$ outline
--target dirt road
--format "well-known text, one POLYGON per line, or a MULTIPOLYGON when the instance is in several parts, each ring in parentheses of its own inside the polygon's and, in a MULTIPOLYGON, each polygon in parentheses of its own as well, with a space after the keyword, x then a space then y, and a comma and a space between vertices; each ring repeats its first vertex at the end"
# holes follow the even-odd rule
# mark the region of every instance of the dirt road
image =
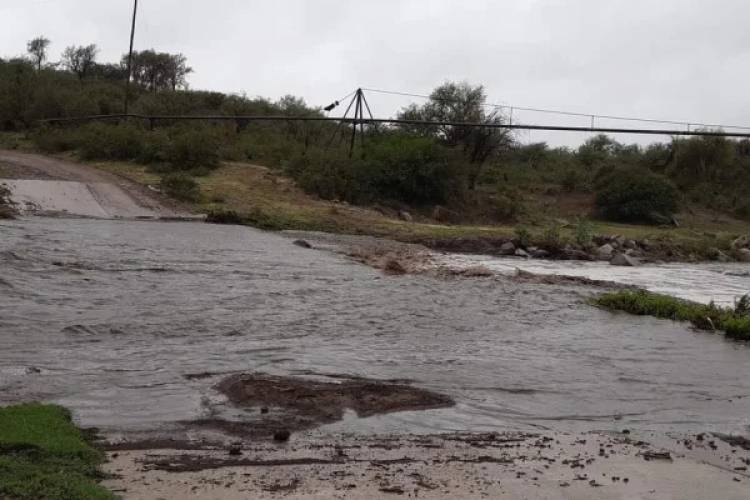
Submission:
POLYGON ((170 219, 195 218, 186 208, 152 190, 117 175, 75 162, 34 154, 0 150, 0 182, 5 184, 11 189, 11 198, 22 212, 50 215, 65 215, 104 218, 145 218, 170 219))

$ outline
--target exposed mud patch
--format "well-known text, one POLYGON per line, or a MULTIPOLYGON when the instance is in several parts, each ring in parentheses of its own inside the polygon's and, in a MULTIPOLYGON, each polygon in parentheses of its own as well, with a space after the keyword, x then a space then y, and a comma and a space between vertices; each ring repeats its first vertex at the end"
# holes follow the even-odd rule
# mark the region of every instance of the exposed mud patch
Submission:
POLYGON ((341 420, 346 409, 353 410, 360 418, 402 411, 415 411, 451 407, 455 403, 450 397, 407 385, 358 378, 335 382, 323 382, 307 379, 274 376, 263 374, 241 374, 231 376, 218 383, 214 388, 225 395, 231 403, 244 408, 257 408, 261 418, 248 422, 229 421, 217 418, 199 420, 188 424, 201 428, 215 429, 234 435, 249 437, 269 437, 285 431, 297 431, 309 429, 341 420))

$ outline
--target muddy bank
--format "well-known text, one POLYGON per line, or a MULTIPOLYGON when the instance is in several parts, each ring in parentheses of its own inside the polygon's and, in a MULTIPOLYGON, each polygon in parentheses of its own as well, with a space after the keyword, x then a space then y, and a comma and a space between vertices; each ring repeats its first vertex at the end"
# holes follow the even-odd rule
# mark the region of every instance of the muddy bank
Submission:
POLYGON ((451 407, 455 403, 450 397, 407 385, 358 378, 346 379, 336 382, 325 382, 302 378, 274 376, 265 374, 238 374, 226 378, 213 387, 226 397, 231 403, 252 412, 249 421, 232 421, 216 418, 185 422, 185 426, 220 430, 230 434, 252 438, 272 437, 282 441, 288 439, 290 433, 310 429, 341 420, 346 410, 353 410, 359 418, 404 411, 416 411, 451 407))
POLYGON ((683 435, 671 437, 632 433, 625 428, 622 432, 574 434, 554 433, 453 433, 437 435, 375 436, 310 436, 280 444, 265 443, 237 444, 224 448, 193 450, 175 450, 169 449, 110 453, 106 471, 114 475, 105 484, 127 499, 183 498, 189 496, 236 498, 397 498, 401 495, 429 499, 490 497, 504 499, 538 498, 553 499, 652 499, 675 498, 694 500, 717 497, 733 500, 746 499, 749 476, 746 469, 750 456, 747 451, 702 435, 683 435))

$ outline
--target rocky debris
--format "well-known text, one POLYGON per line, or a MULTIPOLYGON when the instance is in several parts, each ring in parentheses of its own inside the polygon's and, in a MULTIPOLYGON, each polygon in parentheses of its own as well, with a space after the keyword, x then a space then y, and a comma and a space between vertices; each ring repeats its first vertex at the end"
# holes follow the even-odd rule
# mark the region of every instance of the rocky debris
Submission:
POLYGON ((308 242, 304 240, 300 239, 293 241, 293 244, 302 248, 308 249, 312 249, 312 245, 308 242))
POLYGON ((413 218, 411 214, 408 211, 404 210, 400 210, 398 213, 399 218, 404 221, 409 222, 413 222, 413 218))
POLYGON ((499 251, 501 255, 515 255, 516 249, 516 247, 513 242, 508 241, 504 243, 500 246, 499 251))
POLYGON ((634 257, 623 253, 619 253, 610 260, 610 264, 615 266, 636 267, 640 265, 640 261, 634 257))
POLYGON ((739 447, 745 450, 750 451, 750 439, 742 436, 736 436, 717 433, 714 433, 714 436, 728 444, 733 447, 739 447))
POLYGON ((737 252, 737 257, 740 262, 750 262, 750 249, 746 248, 740 248, 737 252))
POLYGON ((434 207, 432 214, 432 218, 437 221, 442 223, 448 222, 459 219, 460 215, 459 213, 439 205, 434 207))
POLYGON ((291 435, 290 431, 286 429, 282 429, 274 432, 273 436, 273 440, 279 442, 285 442, 289 440, 291 435))
POLYGON ((529 258, 530 256, 525 250, 521 248, 517 248, 514 253, 514 255, 518 257, 529 258))
POLYGON ((534 258, 543 259, 547 258, 551 255, 549 254, 551 253, 546 250, 537 248, 532 251, 531 252, 531 256, 534 258))
POLYGON ((473 278, 494 277, 495 273, 491 270, 483 266, 474 266, 466 269, 458 270, 452 273, 453 275, 466 277, 473 278))
POLYGON ((747 236, 742 236, 735 239, 731 244, 731 248, 734 249, 746 248, 750 247, 750 236, 745 235, 747 236))
POLYGON ((610 244, 608 243, 601 246, 597 249, 597 253, 598 257, 602 260, 609 260, 612 256, 615 250, 615 248, 610 244))
POLYGON ((672 458, 670 453, 665 451, 661 452, 651 451, 649 450, 642 453, 643 458, 648 461, 653 460, 667 460, 671 462, 672 458))
POLYGON ((401 263, 397 260, 393 259, 389 259, 386 263, 383 269, 387 274, 398 275, 402 275, 407 274, 407 271, 401 263))

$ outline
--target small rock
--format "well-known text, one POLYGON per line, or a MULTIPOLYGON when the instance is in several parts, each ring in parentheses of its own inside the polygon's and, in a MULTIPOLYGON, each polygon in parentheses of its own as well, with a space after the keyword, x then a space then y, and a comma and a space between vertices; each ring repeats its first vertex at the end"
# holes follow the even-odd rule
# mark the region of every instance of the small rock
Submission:
POLYGON ((407 273, 406 269, 403 267, 401 263, 393 259, 391 259, 386 262, 384 269, 386 273, 391 274, 398 275, 402 275, 407 273))
POLYGON ((737 251, 737 256, 739 261, 742 262, 750 262, 750 249, 744 248, 742 248, 737 251))
POLYGON ((597 249, 597 253, 599 257, 603 260, 609 260, 614 252, 614 247, 608 243, 601 246, 597 249))
POLYGON ((413 218, 410 213, 404 210, 400 210, 398 213, 400 219, 407 222, 412 222, 413 218))
POLYGON ((625 248, 634 250, 638 249, 638 245, 636 241, 631 239, 627 239, 624 244, 625 248))
POLYGON ((550 254, 549 252, 543 249, 537 249, 530 253, 532 257, 535 258, 541 259, 548 258, 550 254))
POLYGON ((730 246, 734 249, 744 248, 750 246, 750 236, 741 236, 733 241, 730 246))
POLYGON ((237 456, 242 455, 242 452, 241 443, 233 443, 230 447, 227 453, 231 456, 237 456))
POLYGON ((529 255, 526 251, 521 248, 519 248, 515 250, 514 255, 520 257, 528 258, 530 256, 529 255))
POLYGON ((636 267, 640 265, 640 262, 635 258, 631 256, 624 254, 617 254, 610 262, 611 265, 617 266, 636 267))
POLYGON ((274 433, 273 437, 274 441, 280 442, 284 442, 288 441, 291 435, 290 431, 285 429, 281 429, 283 430, 278 430, 274 433))
POLYGON ((41 369, 40 369, 36 367, 32 366, 26 368, 26 374, 37 374, 41 373, 41 369))
POLYGON ((627 239, 623 236, 617 236, 614 238, 614 242, 617 246, 622 247, 626 245, 627 239))
POLYGON ((474 266, 463 270, 460 274, 465 277, 492 277, 496 274, 489 269, 483 266, 474 266))
POLYGON ((293 242, 294 245, 304 248, 309 249, 313 248, 312 247, 312 245, 308 242, 304 240, 298 239, 293 242))
POLYGON ((516 250, 516 249, 515 245, 511 242, 507 242, 501 245, 499 250, 502 255, 514 255, 516 250))
POLYGON ((269 409, 266 407, 262 407, 260 410, 261 414, 265 414, 269 413, 269 409))

